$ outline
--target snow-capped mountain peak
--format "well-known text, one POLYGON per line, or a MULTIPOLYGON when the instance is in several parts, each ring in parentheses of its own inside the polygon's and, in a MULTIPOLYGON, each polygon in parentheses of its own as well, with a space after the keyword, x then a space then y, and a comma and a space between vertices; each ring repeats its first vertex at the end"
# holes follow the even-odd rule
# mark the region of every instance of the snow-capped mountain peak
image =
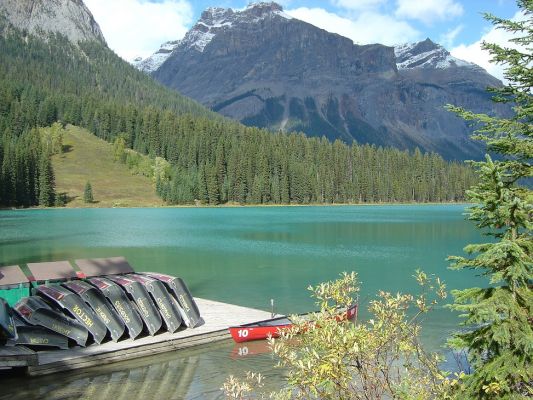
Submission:
POLYGON ((237 10, 212 7, 203 12, 200 19, 196 24, 185 36, 179 45, 202 52, 215 36, 220 31, 231 28, 234 24, 254 24, 265 18, 282 17, 290 20, 291 17, 284 13, 282 6, 273 2, 259 2, 255 3, 251 3, 243 10, 237 10))
POLYGON ((177 47, 203 52, 205 48, 219 32, 229 29, 236 24, 254 24, 266 18, 279 18, 292 19, 292 17, 284 13, 282 6, 274 2, 255 2, 249 4, 244 10, 236 10, 229 8, 212 7, 208 8, 202 13, 200 18, 194 26, 190 29, 182 40, 173 41, 164 43, 158 51, 151 56, 143 60, 136 59, 133 63, 136 67, 145 72, 150 73, 158 69, 166 60, 177 47))
POLYGON ((440 45, 435 43, 429 39, 420 42, 403 44, 395 47, 394 50, 397 62, 397 66, 398 70, 402 70, 418 68, 432 68, 443 69, 453 67, 471 67, 480 68, 475 64, 464 61, 452 56, 445 48, 440 45))
POLYGON ((262 17, 266 14, 273 14, 278 15, 287 19, 292 19, 292 17, 287 14, 283 12, 283 7, 277 3, 273 2, 252 2, 245 8, 245 12, 249 13, 254 14, 258 17, 262 17))
POLYGON ((176 40, 163 43, 158 51, 144 60, 142 57, 138 57, 133 60, 132 64, 137 68, 145 72, 150 73, 158 69, 162 64, 170 55, 175 48, 180 44, 180 40, 176 40))

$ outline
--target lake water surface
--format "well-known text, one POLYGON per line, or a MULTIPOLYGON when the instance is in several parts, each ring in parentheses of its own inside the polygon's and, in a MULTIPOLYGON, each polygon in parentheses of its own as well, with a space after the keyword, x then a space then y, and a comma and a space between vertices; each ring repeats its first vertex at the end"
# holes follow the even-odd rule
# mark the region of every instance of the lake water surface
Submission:
MULTIPOLYGON (((471 273, 448 271, 447 255, 461 254, 464 245, 483 240, 471 222, 464 221, 464 205, 423 205, 416 206, 265 207, 219 208, 105 209, 72 209, 0 211, 0 265, 94 257, 125 256, 137 271, 156 271, 181 276, 195 296, 269 310, 271 297, 275 300, 276 312, 283 313, 303 312, 315 308, 306 289, 308 285, 334 279, 343 271, 356 271, 362 283, 361 299, 366 302, 379 289, 394 291, 415 291, 417 286, 412 276, 416 268, 438 275, 452 288, 468 287, 482 282, 471 273)), ((230 357, 237 351, 230 341, 204 348, 180 352, 73 375, 68 379, 50 377, 34 381, 33 389, 25 379, 24 389, 16 389, 17 379, 0 397, 15 399, 18 393, 25 398, 74 398, 93 397, 85 388, 97 385, 111 392, 118 390, 128 398, 135 398, 148 388, 167 387, 157 398, 211 399, 220 397, 218 389, 229 371, 261 370, 278 382, 282 372, 272 369, 273 362, 270 356, 248 357, 230 357)), ((433 348, 440 346, 449 332, 457 327, 457 317, 447 310, 439 309, 424 323, 424 341, 433 348)))

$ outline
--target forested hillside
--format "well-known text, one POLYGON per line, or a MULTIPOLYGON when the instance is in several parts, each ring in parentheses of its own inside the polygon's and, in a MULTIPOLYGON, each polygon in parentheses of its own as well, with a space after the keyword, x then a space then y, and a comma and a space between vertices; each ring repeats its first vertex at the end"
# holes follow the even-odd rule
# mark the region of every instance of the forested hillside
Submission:
POLYGON ((19 31, 2 19, 0 29, 0 205, 11 206, 53 205, 55 200, 53 171, 50 162, 51 149, 36 127, 50 125, 56 121, 81 126, 109 142, 120 142, 142 153, 167 159, 170 164, 157 177, 157 191, 171 204, 188 203, 198 200, 212 204, 231 202, 248 203, 277 203, 405 201, 463 201, 464 190, 472 184, 473 176, 470 170, 459 164, 444 162, 440 156, 358 145, 350 146, 317 138, 309 139, 300 134, 275 134, 226 120, 179 94, 163 87, 122 60, 100 42, 82 42, 76 46, 60 35, 49 36, 46 41, 19 31))

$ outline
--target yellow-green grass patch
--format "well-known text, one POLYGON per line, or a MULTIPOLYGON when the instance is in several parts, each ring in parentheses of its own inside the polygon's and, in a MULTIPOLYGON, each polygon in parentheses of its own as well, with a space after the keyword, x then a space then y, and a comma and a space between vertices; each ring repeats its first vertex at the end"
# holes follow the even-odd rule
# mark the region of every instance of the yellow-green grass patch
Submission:
POLYGON ((85 129, 69 125, 66 129, 63 140, 63 146, 65 150, 62 154, 54 155, 52 159, 56 183, 56 194, 65 193, 68 199, 67 207, 145 207, 162 206, 163 202, 155 193, 154 186, 150 178, 138 175, 133 175, 124 164, 114 161, 113 148, 112 144, 98 138, 85 129), (87 181, 91 182, 94 203, 84 203, 84 191, 87 181))

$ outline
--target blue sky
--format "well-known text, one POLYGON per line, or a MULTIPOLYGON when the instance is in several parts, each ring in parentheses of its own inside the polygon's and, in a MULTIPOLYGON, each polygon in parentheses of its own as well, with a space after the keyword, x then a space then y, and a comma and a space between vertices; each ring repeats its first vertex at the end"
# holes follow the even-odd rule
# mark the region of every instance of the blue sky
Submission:
MULTIPOLYGON (((504 32, 494 30, 491 24, 484 20, 481 13, 486 11, 505 18, 519 18, 515 0, 292 0, 279 0, 286 12, 296 18, 301 19, 327 30, 348 37, 358 44, 379 43, 390 45, 421 40, 427 37, 443 45, 457 57, 479 64, 496 76, 501 78, 501 69, 490 64, 488 55, 479 48, 480 41, 486 39, 504 44, 507 38, 504 32)), ((182 38, 207 7, 229 7, 241 10, 250 2, 242 0, 84 0, 100 25, 110 47, 122 57, 129 61, 138 56, 146 57, 156 51, 163 42, 182 38)))
MULTIPOLYGON (((421 13, 410 16, 405 7, 398 20, 405 21, 419 32, 423 38, 428 37, 436 41, 442 36, 460 26, 461 28, 453 44, 470 43, 479 40, 483 31, 490 28, 491 24, 483 19, 481 12, 490 12, 500 17, 510 18, 517 12, 516 0, 457 0, 453 1, 439 0, 435 1, 421 0, 409 0, 404 2, 414 4, 420 11, 420 5, 425 3, 435 9, 435 16, 428 19, 430 12, 420 15, 421 13), (449 12, 441 14, 439 19, 437 7, 441 7, 449 12), (454 11, 454 5, 458 5, 463 11, 454 11), (433 7, 436 3, 440 6, 433 7)), ((277 2, 283 5, 285 9, 292 10, 301 8, 318 9, 323 9, 327 11, 349 19, 354 19, 354 15, 372 8, 376 9, 380 14, 395 15, 398 8, 398 1, 360 0, 331 1, 325 0, 288 0, 277 2)), ((249 1, 225 0, 193 0, 194 17, 196 21, 199 17, 202 10, 208 7, 221 7, 242 8, 247 5, 249 1)))

